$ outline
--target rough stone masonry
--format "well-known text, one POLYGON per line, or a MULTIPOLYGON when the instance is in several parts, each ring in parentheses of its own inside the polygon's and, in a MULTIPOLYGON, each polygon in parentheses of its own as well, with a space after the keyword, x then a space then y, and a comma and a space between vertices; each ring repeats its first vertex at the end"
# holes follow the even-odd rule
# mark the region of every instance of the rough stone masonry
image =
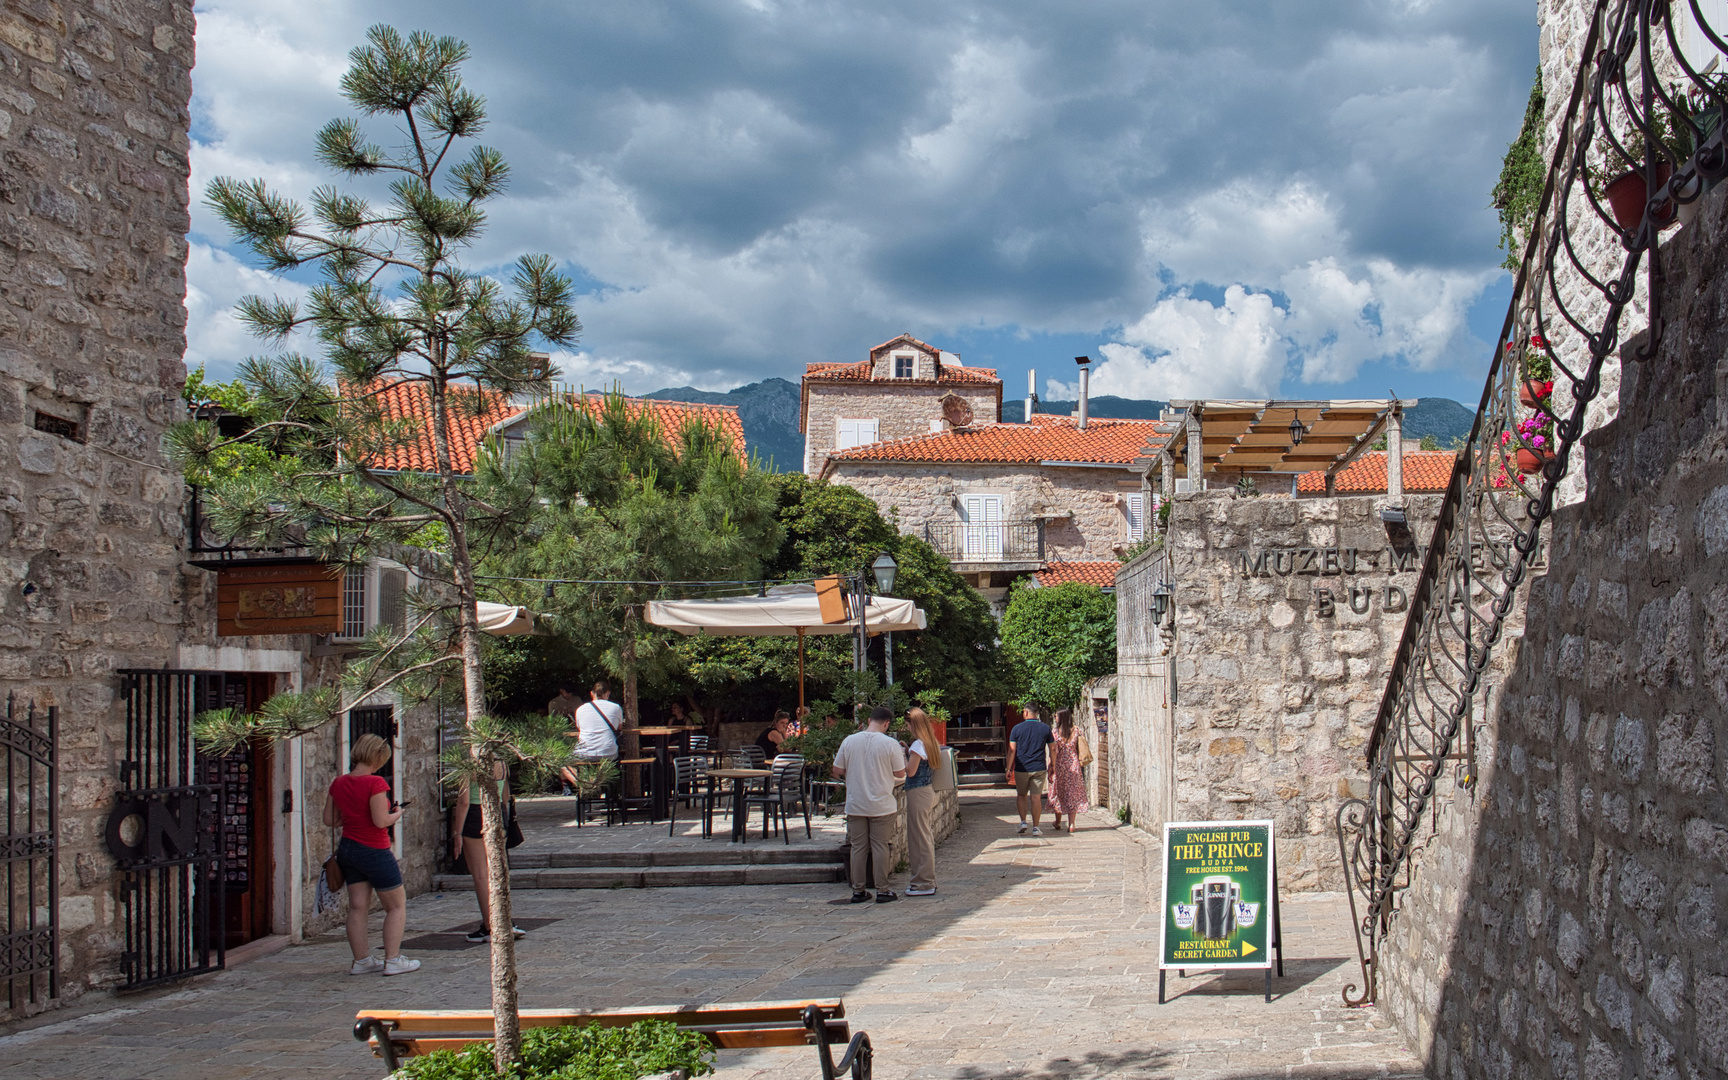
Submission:
POLYGON ((1380 703, 1388 663, 1395 654, 1439 499, 1433 496, 1405 497, 1410 540, 1395 547, 1380 516, 1384 495, 1291 500, 1216 491, 1176 495, 1162 549, 1140 556, 1118 573, 1118 698, 1111 738, 1111 803, 1128 806, 1137 825, 1157 831, 1164 821, 1273 819, 1277 824, 1279 876, 1284 890, 1343 887, 1333 824, 1339 802, 1360 792, 1360 756, 1380 703), (1151 592, 1160 580, 1171 586, 1169 623, 1162 629, 1152 627, 1151 592))

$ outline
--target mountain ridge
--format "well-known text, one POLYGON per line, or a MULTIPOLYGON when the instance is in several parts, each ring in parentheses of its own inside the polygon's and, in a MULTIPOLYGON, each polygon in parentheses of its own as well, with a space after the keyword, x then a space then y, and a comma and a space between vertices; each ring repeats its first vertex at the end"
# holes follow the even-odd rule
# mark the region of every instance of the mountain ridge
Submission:
MULTIPOLYGON (((700 390, 689 386, 663 388, 640 396, 664 400, 737 406, 745 434, 747 453, 759 458, 764 466, 779 471, 797 471, 803 467, 803 436, 799 433, 800 389, 797 384, 776 376, 724 392, 700 390)), ((1475 411, 1450 398, 1419 398, 1416 405, 1405 410, 1403 429, 1406 438, 1414 439, 1433 435, 1443 447, 1469 433, 1475 411)), ((1090 399, 1089 415, 1101 419, 1157 419, 1168 403, 1162 401, 1102 395, 1090 399)), ((1077 401, 1038 401, 1036 414, 1071 415, 1077 407, 1077 401)), ((1009 399, 1002 402, 1002 422, 1022 422, 1024 415, 1024 399, 1009 399)))

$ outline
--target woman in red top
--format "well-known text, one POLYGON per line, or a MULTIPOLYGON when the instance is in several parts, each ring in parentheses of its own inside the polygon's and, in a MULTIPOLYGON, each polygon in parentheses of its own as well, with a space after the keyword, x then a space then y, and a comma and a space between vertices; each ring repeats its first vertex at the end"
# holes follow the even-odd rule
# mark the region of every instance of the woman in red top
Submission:
POLYGON ((391 757, 391 748, 379 735, 368 733, 355 740, 351 752, 351 771, 333 780, 323 812, 324 825, 343 827, 336 858, 348 891, 347 934, 354 960, 349 974, 381 972, 387 976, 409 973, 420 966, 419 961, 402 957, 399 950, 406 922, 405 893, 400 869, 391 850, 391 839, 387 829, 401 818, 403 811, 390 796, 388 782, 375 774, 391 757), (381 961, 372 955, 367 940, 367 921, 372 894, 376 893, 384 911, 383 935, 385 958, 381 961))

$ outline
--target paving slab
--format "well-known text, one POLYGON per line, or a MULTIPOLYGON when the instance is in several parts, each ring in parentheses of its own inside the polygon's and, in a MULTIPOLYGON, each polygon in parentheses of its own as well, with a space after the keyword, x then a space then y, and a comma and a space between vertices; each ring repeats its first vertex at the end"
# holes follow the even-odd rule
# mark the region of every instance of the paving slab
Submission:
MULTIPOLYGON (((1344 1009, 1338 991, 1355 973, 1346 902, 1338 895, 1294 894, 1285 898, 1286 978, 1274 980, 1274 1002, 1263 1003, 1259 974, 1171 974, 1168 1005, 1157 1005, 1158 841, 1097 811, 1082 816, 1080 832, 1018 837, 1011 793, 968 790, 961 793, 961 827, 938 851, 938 895, 851 906, 845 884, 712 885, 677 889, 526 891, 515 896, 518 916, 538 921, 519 947, 522 1005, 596 1007, 841 995, 855 1027, 871 1033, 881 1080, 1091 1080, 1097 1078, 1421 1077, 1421 1065, 1375 1009, 1344 1009)), ((275 1080, 288 1077, 378 1078, 384 1070, 349 1034, 360 1007, 475 1008, 489 1004, 487 948, 433 947, 476 919, 472 893, 421 896, 410 902, 408 940, 422 939, 420 971, 404 977, 348 976, 346 943, 332 934, 176 988, 112 1000, 105 1009, 0 1034, 0 1075, 12 1080, 275 1080)), ((719 1059, 719 1080, 806 1080, 816 1073, 812 1050, 725 1051, 719 1059)), ((653 851, 663 825, 580 830, 622 850, 653 851)))

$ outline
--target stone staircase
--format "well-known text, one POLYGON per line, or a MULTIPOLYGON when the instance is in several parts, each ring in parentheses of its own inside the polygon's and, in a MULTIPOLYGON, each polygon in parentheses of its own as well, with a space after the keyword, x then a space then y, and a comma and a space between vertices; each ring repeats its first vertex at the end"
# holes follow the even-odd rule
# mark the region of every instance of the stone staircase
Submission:
MULTIPOLYGON (((673 887, 711 885, 757 885, 843 882, 846 878, 846 849, 842 846, 787 846, 775 840, 746 844, 711 843, 702 850, 556 852, 511 854, 511 889, 596 889, 673 887)), ((440 891, 473 891, 472 879, 467 875, 435 874, 433 887, 440 891)))

